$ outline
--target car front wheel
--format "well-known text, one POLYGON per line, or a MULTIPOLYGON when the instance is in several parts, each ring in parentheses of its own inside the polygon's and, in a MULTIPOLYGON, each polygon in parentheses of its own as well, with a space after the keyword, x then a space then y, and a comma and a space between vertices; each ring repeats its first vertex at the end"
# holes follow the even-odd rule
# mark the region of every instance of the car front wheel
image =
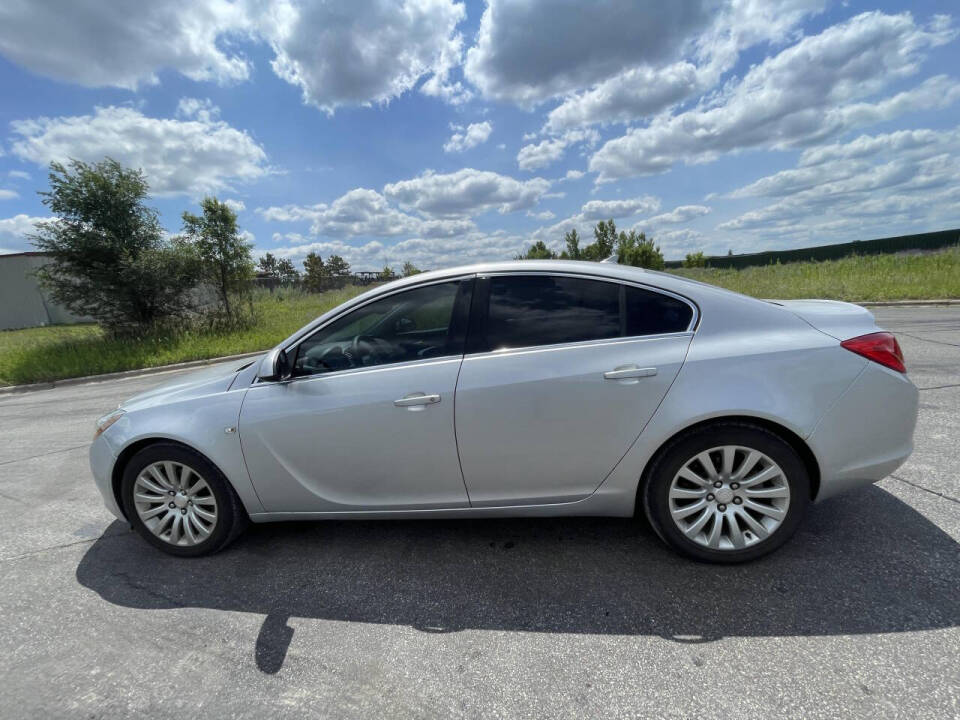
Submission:
POLYGON ((181 445, 170 443, 158 443, 146 447, 135 454, 124 469, 121 490, 125 513, 135 530, 151 544, 170 554, 180 556, 197 556, 212 553, 225 547, 245 528, 247 516, 235 492, 220 471, 202 455, 181 445))
POLYGON ((662 452, 649 472, 643 500, 647 516, 657 533, 674 549, 698 560, 723 563, 751 560, 775 550, 792 535, 805 512, 810 496, 810 481, 806 467, 796 452, 787 442, 766 428, 747 423, 725 422, 699 428, 675 440, 662 452))

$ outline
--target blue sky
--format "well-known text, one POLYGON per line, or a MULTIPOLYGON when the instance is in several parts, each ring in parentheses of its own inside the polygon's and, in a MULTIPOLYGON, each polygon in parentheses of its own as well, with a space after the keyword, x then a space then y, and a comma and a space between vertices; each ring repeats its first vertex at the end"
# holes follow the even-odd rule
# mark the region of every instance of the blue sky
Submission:
POLYGON ((233 203, 257 250, 300 261, 308 251, 342 254, 358 270, 412 262, 426 268, 511 257, 538 238, 559 249, 565 231, 575 227, 588 236, 596 220, 613 216, 621 228, 635 227, 654 237, 670 259, 695 250, 725 254, 960 227, 960 44, 955 2, 865 3, 816 0, 691 0, 677 3, 552 0, 457 2, 450 0, 326 3, 285 0, 173 0, 130 9, 120 0, 89 2, 9 0, 0 7, 0 253, 30 249, 25 233, 48 214, 36 193, 44 188, 50 160, 114 158, 145 171, 167 230, 178 232, 180 214, 208 193, 233 203))

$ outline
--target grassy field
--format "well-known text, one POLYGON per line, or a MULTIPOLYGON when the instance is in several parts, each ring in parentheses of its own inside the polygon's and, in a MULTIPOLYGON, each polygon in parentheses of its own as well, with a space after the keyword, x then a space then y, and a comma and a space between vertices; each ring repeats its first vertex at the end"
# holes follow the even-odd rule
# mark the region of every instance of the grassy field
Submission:
MULTIPOLYGON (((118 340, 106 338, 96 325, 63 326, 0 332, 0 385, 30 383, 169 364, 267 349, 322 313, 362 291, 357 287, 315 295, 289 291, 257 294, 255 301, 258 323, 247 330, 147 335, 136 339, 118 340)), ((797 263, 733 270, 711 269, 679 269, 671 272, 761 298, 827 298, 854 301, 960 298, 960 247, 941 252, 911 255, 883 255, 856 257, 819 263, 797 263)))
POLYGON ((255 300, 255 310, 259 320, 254 327, 242 330, 201 333, 158 334, 120 340, 106 338, 97 325, 59 326, 0 332, 0 385, 31 383, 148 367, 255 351, 269 348, 321 314, 366 289, 349 287, 341 290, 318 294, 284 291, 258 293, 255 300))
POLYGON ((704 268, 670 270, 677 274, 755 297, 775 299, 820 298, 850 301, 870 301, 960 298, 960 246, 943 251, 920 254, 904 254, 855 256, 833 261, 796 263, 745 268, 741 270, 704 268))

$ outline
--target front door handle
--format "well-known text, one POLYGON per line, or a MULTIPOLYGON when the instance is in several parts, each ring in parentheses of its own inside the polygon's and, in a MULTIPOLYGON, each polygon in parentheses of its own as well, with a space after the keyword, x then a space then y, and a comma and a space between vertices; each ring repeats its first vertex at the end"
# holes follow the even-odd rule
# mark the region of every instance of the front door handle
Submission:
POLYGON ((658 372, 656 367, 649 367, 641 368, 634 364, 618 366, 613 370, 607 371, 603 373, 604 378, 610 380, 624 380, 655 376, 658 372))
POLYGON ((439 403, 442 397, 438 394, 427 394, 420 392, 415 392, 394 401, 394 406, 407 408, 413 411, 423 410, 429 405, 439 403))

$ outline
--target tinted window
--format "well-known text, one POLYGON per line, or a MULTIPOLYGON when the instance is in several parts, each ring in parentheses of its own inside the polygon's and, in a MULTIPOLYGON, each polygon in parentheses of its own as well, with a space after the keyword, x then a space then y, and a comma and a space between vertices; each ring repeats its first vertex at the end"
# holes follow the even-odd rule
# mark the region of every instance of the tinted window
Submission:
POLYGON ((490 278, 489 308, 486 329, 486 342, 488 350, 565 343, 618 337, 620 333, 619 300, 619 287, 617 283, 542 275, 524 276, 495 276, 490 278))
POLYGON ((688 329, 693 312, 690 306, 680 300, 658 293, 644 290, 626 285, 625 295, 627 315, 625 336, 633 336, 686 331, 688 329))
POLYGON ((373 302, 351 312, 316 332, 298 346, 294 367, 294 375, 307 375, 360 367, 366 367, 463 353, 463 328, 470 295, 459 281, 427 286, 395 294, 373 302))

